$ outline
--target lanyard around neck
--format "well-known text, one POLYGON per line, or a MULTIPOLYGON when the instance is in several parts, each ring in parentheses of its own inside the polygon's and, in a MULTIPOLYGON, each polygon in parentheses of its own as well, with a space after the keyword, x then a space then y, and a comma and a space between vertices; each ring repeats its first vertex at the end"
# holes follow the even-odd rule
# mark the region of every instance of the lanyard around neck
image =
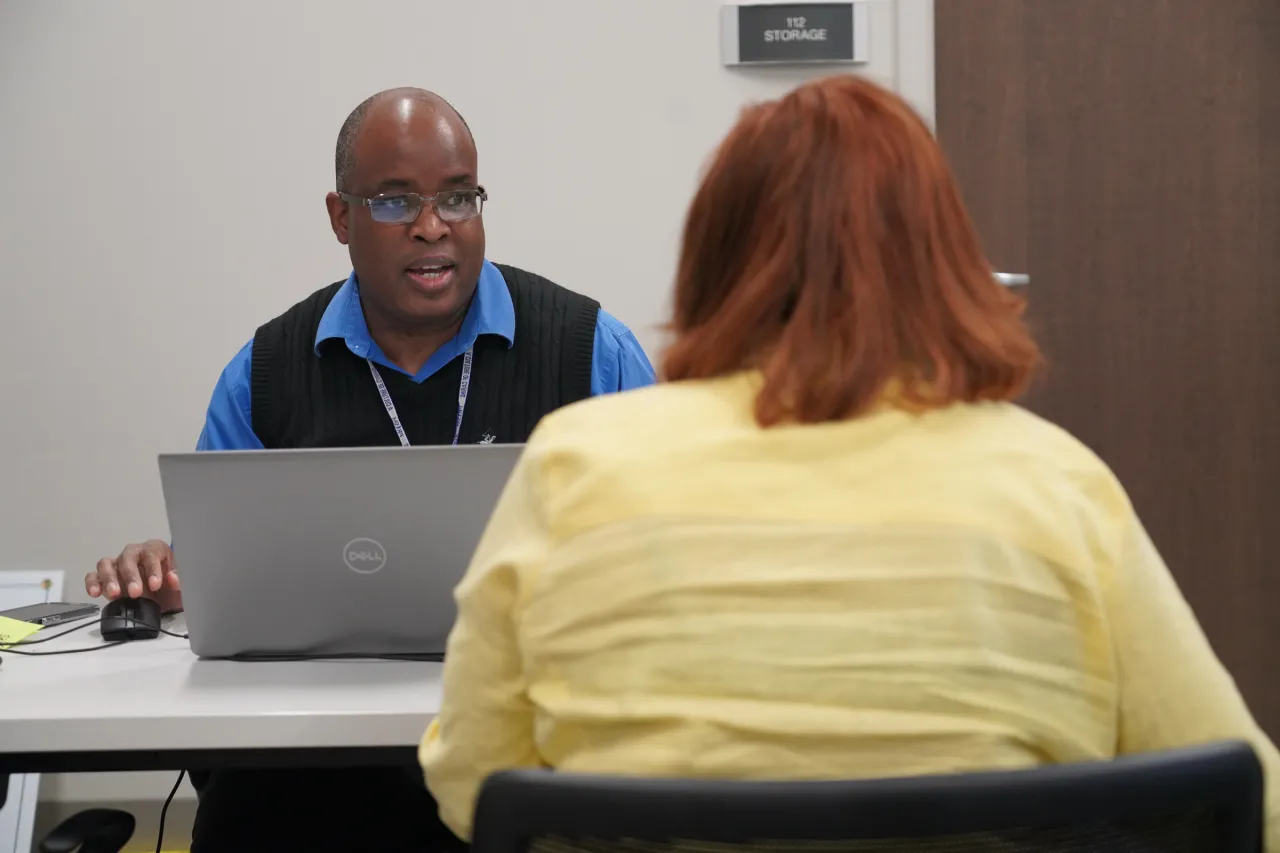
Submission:
MULTIPOLYGON (((410 444, 390 394, 380 373, 372 360, 366 360, 381 398, 401 445, 408 448, 410 444)), ((472 368, 473 348, 468 348, 464 354, 462 372, 458 395, 456 417, 452 445, 458 444, 468 394, 472 368)))

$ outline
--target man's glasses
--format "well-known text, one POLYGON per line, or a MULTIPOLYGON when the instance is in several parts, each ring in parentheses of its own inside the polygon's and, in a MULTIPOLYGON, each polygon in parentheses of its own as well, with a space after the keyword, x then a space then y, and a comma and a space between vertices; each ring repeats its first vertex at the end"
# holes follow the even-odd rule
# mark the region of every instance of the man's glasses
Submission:
POLYGON ((373 220, 380 223, 393 224, 407 224, 416 221, 425 205, 431 204, 441 220, 448 222, 463 221, 480 215, 488 195, 482 186, 474 189, 450 190, 440 192, 430 197, 415 193, 384 194, 369 199, 341 192, 337 193, 342 199, 350 203, 368 207, 373 220))

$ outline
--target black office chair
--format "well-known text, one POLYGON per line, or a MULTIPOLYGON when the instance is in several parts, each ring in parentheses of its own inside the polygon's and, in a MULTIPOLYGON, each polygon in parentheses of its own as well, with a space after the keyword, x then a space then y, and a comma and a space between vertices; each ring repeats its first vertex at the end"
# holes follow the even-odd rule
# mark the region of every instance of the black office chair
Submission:
POLYGON ((38 853, 119 853, 129 841, 135 830, 135 818, 127 812, 111 809, 89 809, 75 814, 63 821, 38 843, 38 853))
POLYGON ((909 853, 969 853, 975 851, 1058 853, 1085 851, 1128 853, 1259 853, 1263 834, 1263 774, 1250 746, 1233 742, 1105 761, 1052 766, 1033 770, 857 781, 771 782, 661 780, 570 775, 546 771, 512 771, 493 775, 483 786, 475 813, 472 853, 523 853, 527 851, 610 853, 724 853, 733 849, 766 853, 909 853))

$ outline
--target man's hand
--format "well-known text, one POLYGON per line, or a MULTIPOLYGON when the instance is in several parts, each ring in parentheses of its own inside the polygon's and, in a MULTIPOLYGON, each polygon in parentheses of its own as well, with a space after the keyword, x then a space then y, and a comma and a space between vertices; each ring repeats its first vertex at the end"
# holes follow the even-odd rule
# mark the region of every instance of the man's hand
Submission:
POLYGON ((92 597, 104 596, 111 601, 124 595, 132 598, 146 596, 158 600, 165 611, 181 609, 180 588, 173 552, 168 544, 160 540, 152 540, 144 543, 128 545, 117 558, 104 558, 98 562, 96 571, 85 575, 85 591, 92 597))

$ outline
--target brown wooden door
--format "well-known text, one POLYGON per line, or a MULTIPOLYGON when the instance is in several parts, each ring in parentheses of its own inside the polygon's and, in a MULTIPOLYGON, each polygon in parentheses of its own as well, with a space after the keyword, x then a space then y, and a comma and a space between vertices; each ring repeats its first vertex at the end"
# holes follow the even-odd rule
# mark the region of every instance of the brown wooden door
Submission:
POLYGON ((1029 316, 1052 363, 1027 404, 1087 442, 1116 471, 1225 663, 1234 674, 1258 719, 1273 737, 1280 737, 1280 2, 1276 0, 936 0, 938 130, 996 268, 1030 274, 1029 316))

